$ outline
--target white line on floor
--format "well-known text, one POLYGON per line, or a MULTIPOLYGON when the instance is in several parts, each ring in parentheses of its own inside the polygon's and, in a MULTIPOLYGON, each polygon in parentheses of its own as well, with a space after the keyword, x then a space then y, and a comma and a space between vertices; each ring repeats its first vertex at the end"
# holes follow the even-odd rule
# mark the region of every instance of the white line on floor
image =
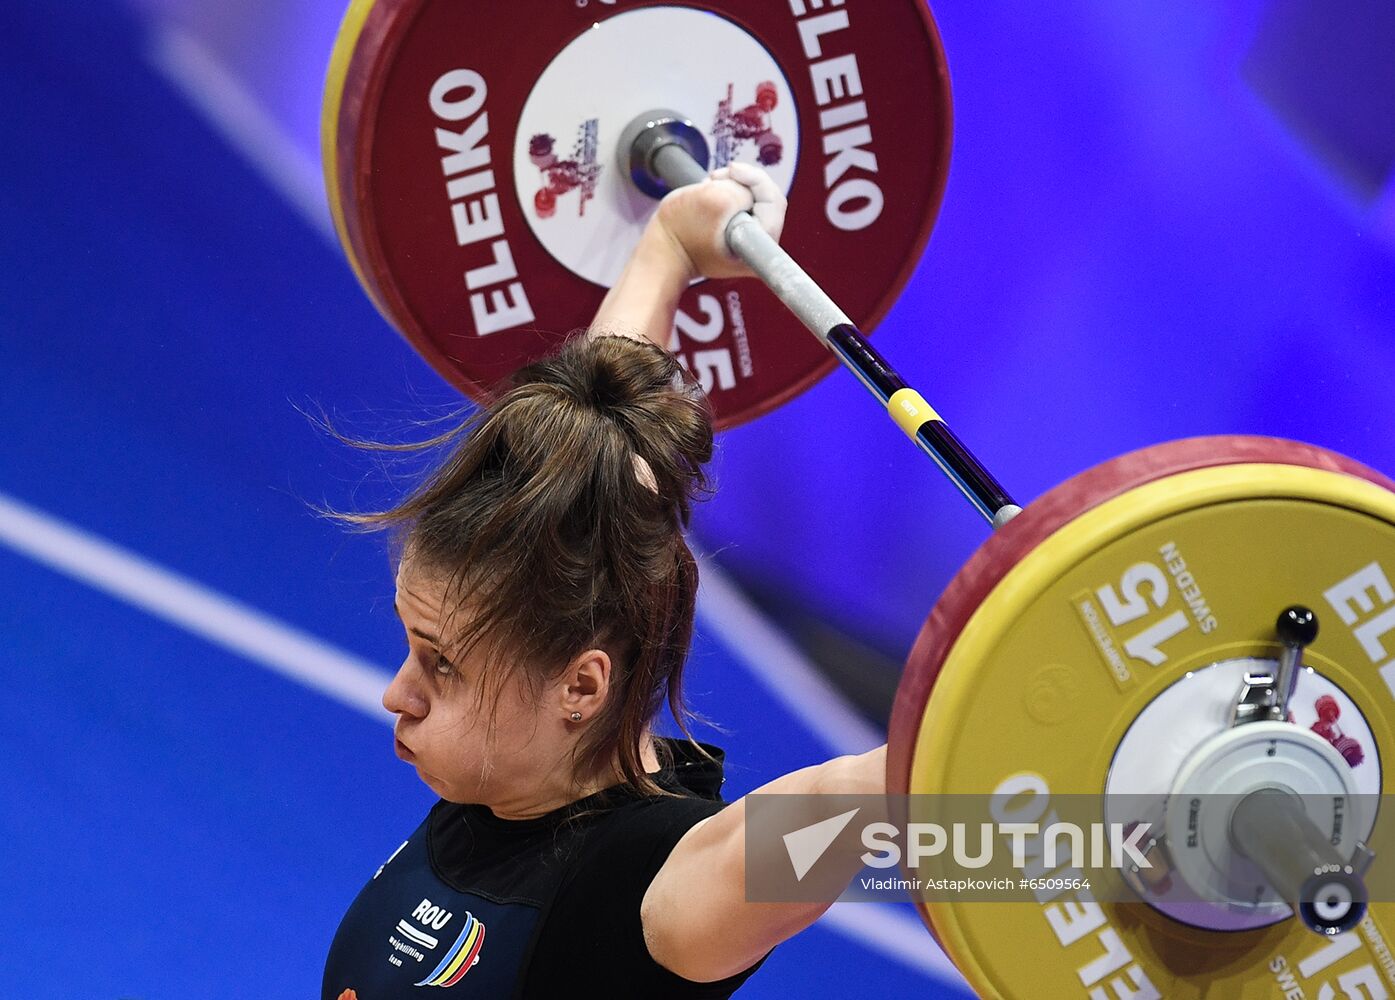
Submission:
POLYGON ((390 677, 382 670, 239 602, 0 493, 0 541, 35 560, 218 645, 381 722, 390 723, 392 718, 379 701, 390 677))
POLYGON ((288 136, 241 82, 198 38, 169 23, 152 28, 147 59, 198 112, 298 211, 300 215, 338 251, 339 246, 317 161, 288 136))
POLYGON ((863 753, 886 741, 882 731, 864 719, 817 669, 792 640, 756 608, 712 558, 701 559, 698 613, 705 631, 717 637, 796 719, 797 718, 835 754, 863 753))

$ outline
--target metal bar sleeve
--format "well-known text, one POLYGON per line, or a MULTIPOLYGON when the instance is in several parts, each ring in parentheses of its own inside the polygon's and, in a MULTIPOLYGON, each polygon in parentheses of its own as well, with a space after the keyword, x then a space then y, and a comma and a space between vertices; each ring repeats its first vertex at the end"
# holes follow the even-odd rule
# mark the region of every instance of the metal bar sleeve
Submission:
POLYGON ((1287 789, 1263 787, 1247 794, 1234 808, 1229 829, 1234 845, 1257 865, 1274 890, 1295 910, 1301 921, 1318 934, 1329 935, 1343 932, 1358 924, 1367 911, 1367 891, 1362 877, 1340 856, 1320 829, 1309 819, 1302 800, 1287 789))
POLYGON ((684 147, 673 141, 668 141, 657 147, 649 156, 649 167, 673 188, 700 182, 707 177, 708 171, 692 157, 684 147))

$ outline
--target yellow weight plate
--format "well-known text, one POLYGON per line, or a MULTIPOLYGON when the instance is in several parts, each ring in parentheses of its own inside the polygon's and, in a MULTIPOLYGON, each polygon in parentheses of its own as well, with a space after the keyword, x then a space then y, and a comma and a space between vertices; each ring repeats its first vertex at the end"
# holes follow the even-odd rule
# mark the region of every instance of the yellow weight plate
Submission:
MULTIPOLYGON (((1395 596, 1384 584, 1395 581, 1395 494, 1373 482, 1341 472, 1287 464, 1241 463, 1185 471, 1147 482, 1085 511, 1045 537, 1007 571, 972 613, 944 657, 909 754, 909 791, 987 794, 1015 775, 1031 774, 1055 795, 1103 792, 1116 749, 1131 724, 1158 695, 1190 672, 1237 656, 1277 657, 1274 619, 1288 604, 1304 604, 1317 612, 1323 630, 1305 660, 1356 704, 1375 743, 1358 766, 1379 771, 1395 744, 1395 596)), ((1097 903, 1068 891, 1049 903, 928 902, 923 909, 944 947, 974 987, 989 997, 1176 998, 1369 997, 1395 992, 1395 964, 1388 944, 1395 927, 1395 904, 1376 901, 1359 929, 1326 943, 1291 919, 1259 930, 1225 933, 1182 925, 1142 903, 1097 903)), ((1389 773, 1377 785, 1389 792, 1389 773)))

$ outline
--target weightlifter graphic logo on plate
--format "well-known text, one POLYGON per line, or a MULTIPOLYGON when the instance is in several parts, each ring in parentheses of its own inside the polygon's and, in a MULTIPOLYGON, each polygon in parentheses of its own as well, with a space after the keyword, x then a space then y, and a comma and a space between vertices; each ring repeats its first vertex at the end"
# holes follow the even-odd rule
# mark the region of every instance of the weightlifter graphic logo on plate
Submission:
POLYGON ((765 81, 757 85, 754 102, 740 108, 734 108, 733 85, 728 84, 726 97, 719 104, 713 129, 714 143, 713 168, 724 167, 736 159, 742 145, 749 140, 756 144, 758 162, 765 167, 779 163, 783 156, 783 140, 772 128, 771 113, 778 104, 778 91, 773 81, 765 81))
POLYGON ((560 159, 554 150, 556 139, 547 133, 533 135, 529 145, 529 157, 540 172, 544 186, 534 195, 534 209, 538 218, 546 219, 556 214, 558 198, 574 190, 579 192, 578 214, 584 216, 587 202, 593 198, 602 167, 597 161, 598 120, 590 118, 579 127, 577 139, 569 159, 560 159))

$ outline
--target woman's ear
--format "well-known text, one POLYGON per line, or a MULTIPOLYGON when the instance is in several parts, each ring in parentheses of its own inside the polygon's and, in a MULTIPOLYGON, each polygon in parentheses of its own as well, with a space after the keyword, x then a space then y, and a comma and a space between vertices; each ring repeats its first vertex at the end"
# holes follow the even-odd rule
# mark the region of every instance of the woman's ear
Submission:
POLYGON ((607 698, 613 665, 608 653, 601 649, 591 648, 577 655, 569 664, 563 676, 562 708, 568 722, 580 723, 594 717, 599 713, 607 698))

